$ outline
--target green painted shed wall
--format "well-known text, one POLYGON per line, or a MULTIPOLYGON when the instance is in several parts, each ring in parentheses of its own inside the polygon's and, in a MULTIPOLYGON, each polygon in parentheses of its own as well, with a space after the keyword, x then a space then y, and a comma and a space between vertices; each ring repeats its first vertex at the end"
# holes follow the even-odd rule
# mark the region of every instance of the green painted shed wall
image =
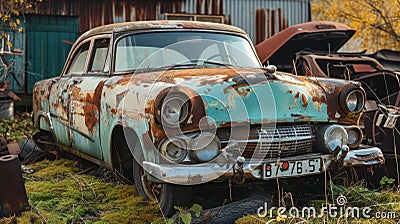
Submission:
POLYGON ((34 83, 43 79, 59 76, 62 70, 69 52, 72 46, 70 43, 74 42, 77 38, 79 34, 78 17, 72 16, 60 16, 38 15, 27 15, 25 27, 26 41, 25 55, 26 65, 26 78, 25 82, 26 88, 26 93, 31 94, 34 83))

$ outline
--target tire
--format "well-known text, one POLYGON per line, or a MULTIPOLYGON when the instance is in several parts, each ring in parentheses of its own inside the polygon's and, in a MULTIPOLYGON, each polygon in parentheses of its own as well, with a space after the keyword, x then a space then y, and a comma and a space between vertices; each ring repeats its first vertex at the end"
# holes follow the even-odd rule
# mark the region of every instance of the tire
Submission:
POLYGON ((140 164, 139 164, 134 157, 133 162, 133 177, 137 193, 145 199, 152 201, 157 202, 163 214, 169 217, 176 213, 174 206, 184 207, 190 205, 192 192, 192 186, 184 186, 172 184, 167 183, 161 184, 154 183, 148 180, 146 176, 143 168, 141 165, 144 159, 141 148, 137 146, 141 144, 136 144, 135 150, 138 154, 136 158, 139 158, 140 164))
POLYGON ((289 181, 293 183, 295 185, 297 190, 301 193, 305 193, 313 195, 325 195, 325 187, 326 189, 325 182, 325 175, 323 174, 319 174, 321 175, 317 175, 308 177, 294 178, 290 180, 289 181))
POLYGON ((25 138, 19 143, 20 151, 19 158, 23 163, 24 164, 28 164, 34 161, 39 157, 41 156, 43 152, 31 138, 25 138))
POLYGON ((244 216, 252 214, 257 214, 258 208, 263 207, 266 203, 270 206, 275 206, 272 202, 272 196, 269 194, 258 192, 254 192, 246 198, 241 200, 230 203, 223 206, 205 210, 202 211, 200 217, 196 217, 192 215, 192 223, 201 223, 224 224, 234 224, 236 220, 244 216))

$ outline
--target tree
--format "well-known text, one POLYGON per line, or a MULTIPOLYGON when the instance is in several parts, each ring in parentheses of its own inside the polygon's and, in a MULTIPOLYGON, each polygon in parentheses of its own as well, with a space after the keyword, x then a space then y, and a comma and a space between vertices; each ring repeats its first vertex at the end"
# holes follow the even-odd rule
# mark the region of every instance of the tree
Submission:
POLYGON ((12 57, 14 55, 20 55, 23 53, 21 51, 17 51, 11 52, 13 45, 10 39, 10 32, 23 32, 22 20, 24 13, 34 8, 34 7, 43 0, 1 0, 0 3, 0 69, 0 93, 6 92, 9 97, 15 100, 19 100, 20 98, 12 92, 7 90, 7 88, 10 83, 5 81, 10 75, 17 81, 18 85, 20 85, 13 71, 10 71, 13 69, 13 65, 15 61, 12 57))
POLYGON ((359 48, 374 51, 381 49, 385 49, 400 50, 400 0, 386 0, 388 1, 377 0, 315 0, 312 7, 313 20, 329 20, 343 23, 358 31, 353 38, 357 41, 352 43, 353 45, 352 50, 359 48))
POLYGON ((38 3, 43 0, 2 0, 0 3, 0 40, 5 39, 5 44, 12 48, 12 44, 9 40, 6 31, 22 32, 23 28, 21 25, 20 15, 22 15, 27 11, 32 8, 38 3))

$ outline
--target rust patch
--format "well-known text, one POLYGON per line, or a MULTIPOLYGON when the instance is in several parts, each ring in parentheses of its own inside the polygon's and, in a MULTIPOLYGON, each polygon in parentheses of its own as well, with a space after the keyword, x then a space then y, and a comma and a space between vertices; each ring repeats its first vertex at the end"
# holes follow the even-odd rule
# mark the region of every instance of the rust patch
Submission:
POLYGON ((98 121, 98 119, 95 114, 98 110, 98 107, 95 105, 90 103, 86 103, 83 108, 84 109, 85 123, 86 126, 88 130, 92 133, 94 133, 94 128, 98 121))
POLYGON ((85 124, 89 132, 94 133, 94 128, 98 122, 99 118, 95 116, 99 114, 99 110, 101 102, 101 95, 105 81, 106 80, 101 80, 98 84, 93 94, 89 93, 87 93, 83 101, 84 102, 86 102, 83 107, 84 114, 85 120, 85 124))
POLYGON ((73 88, 72 95, 77 98, 79 98, 79 97, 81 90, 79 87, 75 86, 73 88))
POLYGON ((148 114, 153 114, 154 112, 154 106, 155 100, 153 99, 149 101, 147 101, 147 104, 145 108, 145 113, 148 114))
POLYGON ((124 86, 128 84, 130 82, 131 78, 131 76, 125 76, 121 78, 115 83, 115 86, 120 85, 120 86, 124 86))
POLYGON ((297 92, 295 96, 294 95, 294 99, 298 99, 300 96, 300 92, 297 92))
POLYGON ((188 176, 188 183, 192 184, 201 183, 202 181, 202 176, 199 174, 192 176, 188 176))
POLYGON ((114 116, 117 112, 117 111, 114 107, 112 110, 111 108, 111 112, 114 116))
POLYGON ((153 118, 150 122, 150 127, 149 136, 151 136, 155 138, 156 139, 160 139, 166 136, 166 135, 161 125, 157 124, 155 120, 153 118))
POLYGON ((58 105, 57 101, 56 101, 52 103, 52 106, 56 108, 60 107, 59 106, 59 103, 58 105))
POLYGON ((336 86, 334 92, 331 94, 327 94, 327 104, 328 108, 327 109, 330 120, 336 120, 346 124, 353 124, 357 125, 361 116, 362 113, 357 115, 355 115, 349 114, 342 110, 340 106, 339 98, 340 94, 344 88, 354 84, 347 84, 349 85, 344 85, 336 86))
POLYGON ((315 102, 322 104, 322 103, 326 103, 326 96, 323 94, 319 95, 313 94, 312 97, 312 101, 315 102))
POLYGON ((307 97, 303 92, 302 94, 302 105, 305 107, 309 106, 308 105, 308 101, 307 97))

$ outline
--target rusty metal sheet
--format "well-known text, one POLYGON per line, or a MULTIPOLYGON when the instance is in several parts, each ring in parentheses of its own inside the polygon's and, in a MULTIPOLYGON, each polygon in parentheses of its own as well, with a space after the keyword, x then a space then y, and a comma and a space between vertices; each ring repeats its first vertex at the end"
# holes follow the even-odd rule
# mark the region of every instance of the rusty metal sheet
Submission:
POLYGON ((17 155, 8 155, 6 156, 0 157, 0 175, 1 179, 0 186, 0 217, 5 216, 11 216, 15 214, 19 214, 23 211, 27 210, 29 206, 28 200, 21 171, 19 160, 17 155))
POLYGON ((11 155, 17 155, 21 152, 20 151, 19 143, 11 143, 7 145, 8 150, 11 155))
POLYGON ((295 56, 295 53, 306 48, 310 48, 316 50, 324 50, 328 51, 329 46, 329 50, 334 51, 338 50, 346 41, 352 37, 355 32, 356 31, 341 23, 326 21, 318 21, 316 22, 312 22, 304 23, 292 26, 280 32, 268 39, 256 45, 256 51, 260 60, 263 64, 269 61, 273 64, 288 64, 290 65, 295 56), (347 34, 342 36, 342 39, 338 39, 337 36, 332 35, 332 40, 330 45, 328 46, 326 38, 330 37, 326 35, 330 32, 342 32, 347 34), (316 36, 311 40, 323 40, 323 42, 314 42, 309 39, 305 40, 298 37, 313 34, 322 34, 317 38, 316 36), (294 43, 290 41, 298 41, 298 43, 294 43), (272 59, 272 57, 278 58, 280 59, 272 59))
POLYGON ((0 139, 0 156, 8 155, 9 153, 9 151, 7 147, 7 143, 4 137, 1 136, 0 139))

